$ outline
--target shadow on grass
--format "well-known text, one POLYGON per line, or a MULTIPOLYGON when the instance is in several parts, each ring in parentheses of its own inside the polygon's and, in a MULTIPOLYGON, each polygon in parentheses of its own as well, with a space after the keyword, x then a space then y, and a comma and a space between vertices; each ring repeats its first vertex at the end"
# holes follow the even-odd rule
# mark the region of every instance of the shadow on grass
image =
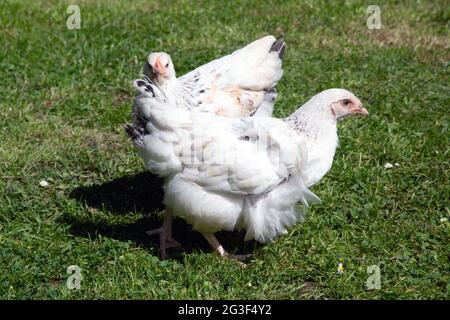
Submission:
MULTIPOLYGON (((84 219, 79 220, 74 216, 64 216, 63 222, 69 224, 71 234, 92 239, 96 239, 99 235, 123 241, 132 241, 135 245, 149 249, 153 254, 158 255, 159 241, 158 236, 146 236, 145 231, 159 227, 162 222, 162 217, 156 214, 164 210, 163 201, 162 179, 148 172, 144 172, 133 176, 122 177, 102 184, 78 187, 71 192, 70 197, 84 204, 89 208, 102 210, 114 215, 124 215, 134 212, 144 212, 144 217, 131 224, 114 224, 89 222, 84 219)), ((210 253, 211 249, 201 234, 192 230, 182 219, 175 218, 173 225, 173 236, 182 244, 181 248, 167 249, 169 259, 182 259, 180 252, 190 253, 195 250, 199 250, 210 253)), ((219 240, 228 251, 243 254, 252 253, 259 245, 253 241, 243 242, 245 232, 221 232, 217 234, 219 240)))
POLYGON ((162 179, 148 172, 144 172, 131 176, 126 176, 102 184, 79 187, 73 190, 70 196, 81 202, 85 203, 90 207, 98 209, 105 209, 112 214, 125 215, 131 212, 150 212, 161 211, 165 208, 162 203, 163 200, 162 179))

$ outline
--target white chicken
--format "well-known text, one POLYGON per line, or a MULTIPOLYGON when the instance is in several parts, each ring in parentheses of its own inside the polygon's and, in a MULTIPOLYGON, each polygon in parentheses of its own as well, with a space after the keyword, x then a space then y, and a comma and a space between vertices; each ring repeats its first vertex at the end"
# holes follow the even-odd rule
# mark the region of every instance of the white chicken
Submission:
POLYGON ((307 188, 322 178, 331 167, 338 142, 337 121, 350 114, 368 114, 358 98, 345 89, 328 89, 316 95, 285 120, 267 117, 223 118, 171 104, 161 91, 145 77, 135 82, 135 87, 140 93, 135 100, 135 122, 126 128, 148 169, 164 177, 166 215, 160 234, 161 257, 165 257, 165 249, 176 243, 172 238, 170 225, 173 214, 184 219, 203 235, 214 250, 222 256, 229 256, 215 236, 215 232, 223 230, 246 229, 246 240, 254 239, 263 243, 270 242, 302 218, 302 211, 294 205, 299 202, 306 204, 320 200, 307 188))
POLYGON ((196 108, 202 111, 211 112, 217 115, 228 116, 247 116, 255 114, 259 116, 271 116, 276 95, 275 86, 283 75, 282 64, 282 58, 285 48, 285 43, 283 39, 278 39, 269 35, 255 41, 229 55, 219 58, 197 68, 177 79, 172 58, 166 52, 156 52, 149 55, 143 69, 144 74, 164 92, 170 104, 181 106, 189 109, 196 108))

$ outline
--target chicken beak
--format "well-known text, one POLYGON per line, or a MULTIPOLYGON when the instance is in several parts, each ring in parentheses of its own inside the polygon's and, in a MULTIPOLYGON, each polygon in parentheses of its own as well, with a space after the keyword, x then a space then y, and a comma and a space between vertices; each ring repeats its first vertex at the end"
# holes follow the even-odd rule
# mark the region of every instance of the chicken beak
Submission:
POLYGON ((369 114, 368 110, 361 105, 359 105, 355 107, 350 110, 351 113, 353 114, 357 114, 364 115, 368 116, 369 114))
POLYGON ((156 73, 161 75, 164 76, 166 75, 165 71, 161 64, 160 59, 160 58, 159 56, 156 60, 155 67, 155 71, 156 73))

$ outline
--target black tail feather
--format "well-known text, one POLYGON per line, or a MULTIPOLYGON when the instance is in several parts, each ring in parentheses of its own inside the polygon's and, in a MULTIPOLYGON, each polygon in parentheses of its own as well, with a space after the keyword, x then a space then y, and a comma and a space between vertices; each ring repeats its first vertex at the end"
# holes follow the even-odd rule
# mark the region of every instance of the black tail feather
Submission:
POLYGON ((285 40, 284 42, 283 36, 280 36, 273 44, 270 50, 270 52, 274 51, 277 52, 281 60, 283 57, 286 45, 285 40))
POLYGON ((153 88, 155 85, 149 77, 144 74, 141 79, 138 79, 133 82, 134 85, 137 90, 141 92, 144 92, 154 97, 156 96, 153 88))
POLYGON ((125 130, 129 137, 133 140, 142 140, 143 135, 144 137, 145 132, 142 132, 145 130, 140 129, 142 130, 137 129, 134 125, 130 124, 126 124, 124 127, 125 130))

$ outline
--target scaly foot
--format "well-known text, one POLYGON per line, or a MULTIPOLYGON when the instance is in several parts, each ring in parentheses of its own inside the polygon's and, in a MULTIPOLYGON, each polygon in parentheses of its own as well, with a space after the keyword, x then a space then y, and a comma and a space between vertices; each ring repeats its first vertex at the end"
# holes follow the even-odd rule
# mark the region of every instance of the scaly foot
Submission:
POLYGON ((160 245, 160 252, 161 260, 166 259, 166 249, 180 246, 180 243, 172 237, 172 214, 170 210, 166 208, 163 222, 162 226, 158 228, 146 231, 146 234, 150 236, 157 234, 159 235, 160 245))

